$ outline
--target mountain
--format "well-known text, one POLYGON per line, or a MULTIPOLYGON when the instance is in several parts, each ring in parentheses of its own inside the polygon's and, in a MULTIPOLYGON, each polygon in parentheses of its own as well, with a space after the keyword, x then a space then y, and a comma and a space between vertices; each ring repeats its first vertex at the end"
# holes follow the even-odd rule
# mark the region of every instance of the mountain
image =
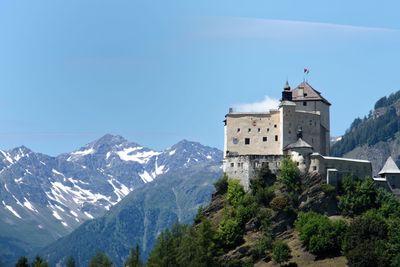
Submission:
POLYGON ((1 200, 0 207, 0 261, 9 262, 15 259, 18 255, 30 253, 69 233, 85 221, 101 216, 108 210, 119 202, 132 191, 137 189, 159 176, 181 168, 190 168, 199 163, 219 163, 222 159, 222 152, 214 148, 207 147, 195 142, 183 140, 170 148, 163 151, 157 151, 129 142, 121 136, 111 135, 107 135, 73 152, 53 157, 34 152, 24 146, 7 151, 0 151, 0 194, 1 200))
POLYGON ((83 224, 70 234, 58 240, 39 252, 39 254, 48 259, 52 265, 60 264, 71 255, 75 258, 78 266, 87 266, 90 259, 98 250, 106 251, 118 266, 122 266, 123 261, 129 253, 129 249, 138 244, 145 256, 152 250, 156 238, 160 232, 170 227, 176 222, 187 224, 191 223, 199 207, 207 205, 214 190, 213 184, 222 173, 219 162, 212 163, 198 163, 189 167, 177 169, 161 176, 151 183, 147 184, 131 193, 119 203, 113 207, 102 217, 87 222, 83 224))
POLYGON ((396 163, 400 165, 400 91, 392 94, 388 97, 383 97, 377 101, 372 111, 362 119, 358 118, 354 120, 350 127, 342 137, 342 138, 333 144, 331 150, 331 154, 335 156, 340 156, 370 160, 372 163, 374 175, 378 173, 389 156, 395 159, 396 163))

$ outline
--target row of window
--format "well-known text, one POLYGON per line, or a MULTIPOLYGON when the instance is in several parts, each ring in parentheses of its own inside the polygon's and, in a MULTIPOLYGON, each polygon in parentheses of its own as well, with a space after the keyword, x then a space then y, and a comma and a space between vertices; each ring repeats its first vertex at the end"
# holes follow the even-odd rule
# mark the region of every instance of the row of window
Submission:
MULTIPOLYGON (((237 128, 237 131, 238 133, 242 131, 241 130, 240 128, 237 128)), ((252 130, 251 128, 248 128, 248 129, 249 134, 252 130)), ((261 132, 261 128, 257 128, 257 131, 260 132, 261 132)), ((274 128, 277 128, 277 126, 275 123, 274 128)), ((271 129, 267 128, 267 132, 269 132, 269 130, 271 129)))
MULTIPOLYGON (((251 138, 244 138, 244 144, 246 145, 250 145, 251 143, 251 138)), ((233 142, 234 144, 238 144, 238 140, 237 138, 233 138, 233 142)), ((262 140, 263 142, 267 142, 268 141, 268 137, 263 137, 262 140)), ((275 140, 277 143, 278 139, 278 135, 275 135, 275 140)))

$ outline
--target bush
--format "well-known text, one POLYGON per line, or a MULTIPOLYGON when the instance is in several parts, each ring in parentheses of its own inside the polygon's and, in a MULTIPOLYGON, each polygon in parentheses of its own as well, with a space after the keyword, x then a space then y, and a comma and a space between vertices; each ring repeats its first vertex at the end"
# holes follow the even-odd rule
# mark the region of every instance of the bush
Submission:
POLYGON ((300 182, 300 175, 299 170, 296 165, 296 163, 289 158, 284 158, 281 163, 280 172, 278 178, 278 180, 284 184, 289 190, 297 190, 299 186, 300 182))
POLYGON ((318 214, 313 212, 309 212, 305 213, 301 212, 298 217, 295 223, 296 230, 300 233, 300 239, 303 243, 308 251, 314 254, 319 256, 326 255, 338 255, 341 249, 345 232, 347 228, 347 224, 341 220, 336 221, 332 221, 326 216, 318 214))
POLYGON ((289 202, 288 197, 284 195, 280 195, 273 198, 270 203, 271 208, 276 211, 282 211, 288 206, 289 202))
POLYGON ((218 195, 222 195, 226 193, 227 192, 228 184, 228 177, 225 173, 223 176, 214 183, 214 186, 216 190, 215 194, 218 195))
POLYGON ((243 233, 243 229, 240 224, 236 219, 232 218, 228 218, 221 221, 221 222, 218 228, 217 233, 217 238, 223 246, 228 247, 234 247, 239 243, 242 241, 243 233))
POLYGON ((274 244, 272 252, 272 259, 281 266, 282 266, 282 264, 288 261, 292 258, 291 251, 288 245, 282 241, 278 241, 274 244))
POLYGON ((377 204, 378 191, 373 180, 369 178, 362 181, 356 180, 352 181, 348 179, 344 180, 341 186, 343 193, 339 200, 339 207, 345 215, 355 215, 360 214, 370 209, 378 206, 377 204))
POLYGON ((254 246, 252 250, 252 255, 255 260, 262 258, 266 256, 268 251, 271 250, 272 246, 272 239, 271 235, 263 235, 262 237, 258 239, 254 246))
POLYGON ((329 184, 323 184, 321 187, 322 190, 325 194, 330 195, 334 195, 336 192, 336 188, 333 186, 329 184))
POLYGON ((243 199, 245 193, 243 188, 238 180, 229 180, 228 182, 227 195, 226 197, 228 201, 228 203, 235 207, 239 205, 243 199))

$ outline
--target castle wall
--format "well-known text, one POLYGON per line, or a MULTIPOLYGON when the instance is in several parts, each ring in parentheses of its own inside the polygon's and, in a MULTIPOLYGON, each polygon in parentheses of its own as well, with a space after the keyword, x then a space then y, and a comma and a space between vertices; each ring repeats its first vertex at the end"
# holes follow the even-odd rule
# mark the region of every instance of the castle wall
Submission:
POLYGON ((309 172, 317 172, 326 178, 328 169, 336 169, 339 175, 339 176, 343 176, 347 174, 351 174, 363 179, 366 177, 372 177, 372 167, 371 162, 363 160, 348 159, 344 158, 329 157, 325 157, 319 154, 315 153, 310 156, 311 161, 310 165, 309 172))
POLYGON ((244 156, 237 156, 225 158, 223 164, 224 171, 230 179, 238 179, 246 191, 250 189, 250 181, 256 174, 257 170, 264 166, 268 166, 271 171, 276 174, 278 173, 283 156, 281 155, 248 155, 244 156))
POLYGON ((235 113, 231 112, 226 115, 225 146, 225 155, 247 155, 276 154, 282 154, 281 146, 280 127, 280 114, 278 110, 267 113, 235 113))

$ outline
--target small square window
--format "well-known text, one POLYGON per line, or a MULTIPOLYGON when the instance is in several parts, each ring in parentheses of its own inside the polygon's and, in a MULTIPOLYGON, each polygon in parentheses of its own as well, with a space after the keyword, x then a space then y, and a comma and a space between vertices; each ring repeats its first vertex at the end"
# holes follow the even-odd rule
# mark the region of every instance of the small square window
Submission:
POLYGON ((250 138, 245 138, 245 145, 249 145, 250 143, 250 138))
POLYGON ((233 167, 234 167, 234 163, 231 163, 230 166, 233 167))
POLYGON ((313 166, 313 171, 316 171, 317 170, 317 166, 313 166))
POLYGON ((307 106, 307 102, 305 101, 303 101, 303 106, 307 106))
POLYGON ((262 129, 258 128, 258 132, 261 132, 261 130, 262 129))
POLYGON ((240 132, 240 128, 237 128, 237 132, 240 132))
POLYGON ((251 132, 251 128, 249 128, 248 130, 249 134, 251 132))
POLYGON ((269 132, 269 130, 271 129, 267 128, 267 132, 269 132))
POLYGON ((277 125, 275 123, 274 128, 277 128, 277 125))
POLYGON ((263 142, 267 142, 267 137, 263 137, 263 142))
POLYGON ((278 141, 278 135, 275 135, 275 141, 278 141))

